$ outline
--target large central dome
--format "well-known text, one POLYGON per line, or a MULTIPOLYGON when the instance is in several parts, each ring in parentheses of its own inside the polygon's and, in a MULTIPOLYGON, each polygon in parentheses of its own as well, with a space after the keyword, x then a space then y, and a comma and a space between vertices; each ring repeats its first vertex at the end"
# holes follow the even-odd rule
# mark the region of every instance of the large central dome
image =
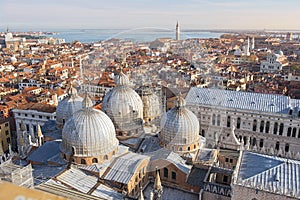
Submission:
POLYGON ((92 104, 88 96, 83 100, 83 109, 77 112, 66 122, 62 132, 62 145, 61 149, 66 158, 70 158, 72 156, 74 162, 78 163, 85 164, 97 163, 111 158, 115 154, 118 147, 118 141, 115 134, 115 129, 113 124, 110 118, 106 114, 101 111, 91 108, 92 104))
POLYGON ((159 135, 160 144, 165 147, 169 148, 169 149, 174 151, 180 153, 188 152, 196 150, 199 148, 200 141, 199 130, 199 123, 198 119, 194 113, 193 113, 185 107, 185 100, 179 96, 178 106, 170 110, 162 117, 161 122, 161 131, 159 135))
POLYGON ((143 119, 143 104, 141 99, 139 95, 129 86, 130 82, 128 77, 121 71, 119 75, 115 77, 115 82, 116 86, 107 93, 104 98, 102 104, 102 108, 105 113, 111 118, 114 124, 119 135, 128 136, 139 133, 142 129, 143 119))

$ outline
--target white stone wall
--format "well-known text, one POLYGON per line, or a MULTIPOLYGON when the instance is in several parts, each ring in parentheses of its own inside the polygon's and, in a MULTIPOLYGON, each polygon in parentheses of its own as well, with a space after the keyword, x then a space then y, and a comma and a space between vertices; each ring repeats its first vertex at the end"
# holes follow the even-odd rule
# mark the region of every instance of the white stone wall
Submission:
POLYGON ((262 113, 248 110, 232 109, 228 109, 205 106, 189 106, 188 108, 196 114, 200 122, 200 134, 206 138, 206 143, 207 147, 215 147, 218 141, 221 142, 227 135, 231 133, 234 122, 235 128, 235 134, 240 140, 242 137, 246 147, 249 142, 249 150, 257 151, 268 154, 273 154, 296 159, 296 155, 300 147, 300 118, 289 115, 270 113, 262 113), (256 120, 257 126, 255 131, 253 130, 254 120, 256 120), (274 135, 274 126, 277 122, 278 128, 274 135), (280 134, 280 124, 283 124, 283 130, 280 134), (286 145, 288 145, 288 152, 286 152, 286 145), (218 124, 218 116, 220 116, 220 121, 218 124), (212 116, 216 116, 214 121, 212 116), (238 127, 238 121, 240 121, 240 125, 238 127), (226 122, 230 123, 228 127, 226 122), (264 125, 261 127, 262 121, 264 125), (263 143, 259 142, 263 139, 263 143), (279 148, 275 148, 279 145, 279 148))

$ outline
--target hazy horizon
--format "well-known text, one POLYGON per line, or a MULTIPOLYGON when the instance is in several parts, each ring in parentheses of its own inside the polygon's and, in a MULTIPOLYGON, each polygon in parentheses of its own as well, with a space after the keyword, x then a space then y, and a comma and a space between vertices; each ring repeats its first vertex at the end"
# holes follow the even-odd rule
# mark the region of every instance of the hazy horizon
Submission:
POLYGON ((20 1, 14 0, 2 0, 0 4, 0 17, 2 22, 0 28, 2 31, 8 27, 12 30, 17 29, 30 29, 34 30, 51 29, 128 29, 139 27, 161 27, 170 29, 174 29, 177 20, 179 21, 182 30, 193 29, 218 30, 290 30, 300 30, 300 25, 297 21, 300 17, 300 0, 247 0, 188 0, 184 1, 176 0, 171 1, 159 0, 129 0, 125 1, 117 0, 107 1, 97 0, 92 0, 85 2, 78 0, 53 0, 49 1, 33 0, 20 1))

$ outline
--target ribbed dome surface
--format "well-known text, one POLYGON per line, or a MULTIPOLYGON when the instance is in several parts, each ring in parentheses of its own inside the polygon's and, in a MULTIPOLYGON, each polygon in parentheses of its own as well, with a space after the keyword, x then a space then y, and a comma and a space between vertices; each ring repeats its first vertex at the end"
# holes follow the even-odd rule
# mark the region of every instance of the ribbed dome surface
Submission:
POLYGON ((183 98, 179 98, 178 106, 170 110, 164 114, 161 120, 161 131, 159 136, 161 141, 165 144, 185 145, 194 143, 200 141, 199 130, 199 122, 195 114, 193 113, 185 107, 185 102, 183 98))
POLYGON ((66 123, 63 129, 62 134, 62 150, 65 154, 70 155, 72 151, 72 147, 75 147, 75 156, 81 156, 85 157, 105 155, 117 148, 118 144, 118 141, 115 135, 115 129, 113 124, 109 117, 104 113, 102 111, 91 108, 84 108, 73 115, 66 123))
POLYGON ((105 96, 102 103, 102 108, 105 113, 112 119, 117 129, 123 130, 132 128, 132 122, 137 121, 135 122, 140 123, 138 119, 143 119, 143 105, 142 101, 140 97, 133 89, 129 87, 129 81, 127 76, 121 72, 121 73, 116 79, 116 87, 110 90, 105 96))
POLYGON ((83 98, 77 95, 77 91, 75 88, 71 87, 68 92, 69 96, 68 96, 58 103, 56 110, 56 123, 59 125, 63 125, 73 114, 74 113, 82 108, 82 104, 83 98))

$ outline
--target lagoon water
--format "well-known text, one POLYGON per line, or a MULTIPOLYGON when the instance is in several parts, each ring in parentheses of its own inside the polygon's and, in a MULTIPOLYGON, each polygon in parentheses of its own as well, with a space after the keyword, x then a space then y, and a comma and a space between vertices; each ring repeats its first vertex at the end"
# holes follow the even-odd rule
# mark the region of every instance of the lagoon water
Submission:
MULTIPOLYGON (((89 43, 96 42, 102 40, 108 40, 112 38, 131 40, 137 42, 148 42, 153 41, 158 38, 175 38, 175 31, 167 29, 145 28, 139 28, 137 29, 76 29, 54 30, 46 30, 48 31, 57 33, 57 35, 50 35, 53 37, 62 38, 66 40, 66 42, 71 42, 77 40, 83 43, 89 43)), ((219 38, 223 33, 210 32, 198 30, 183 30, 180 35, 181 39, 196 38, 219 38)))

